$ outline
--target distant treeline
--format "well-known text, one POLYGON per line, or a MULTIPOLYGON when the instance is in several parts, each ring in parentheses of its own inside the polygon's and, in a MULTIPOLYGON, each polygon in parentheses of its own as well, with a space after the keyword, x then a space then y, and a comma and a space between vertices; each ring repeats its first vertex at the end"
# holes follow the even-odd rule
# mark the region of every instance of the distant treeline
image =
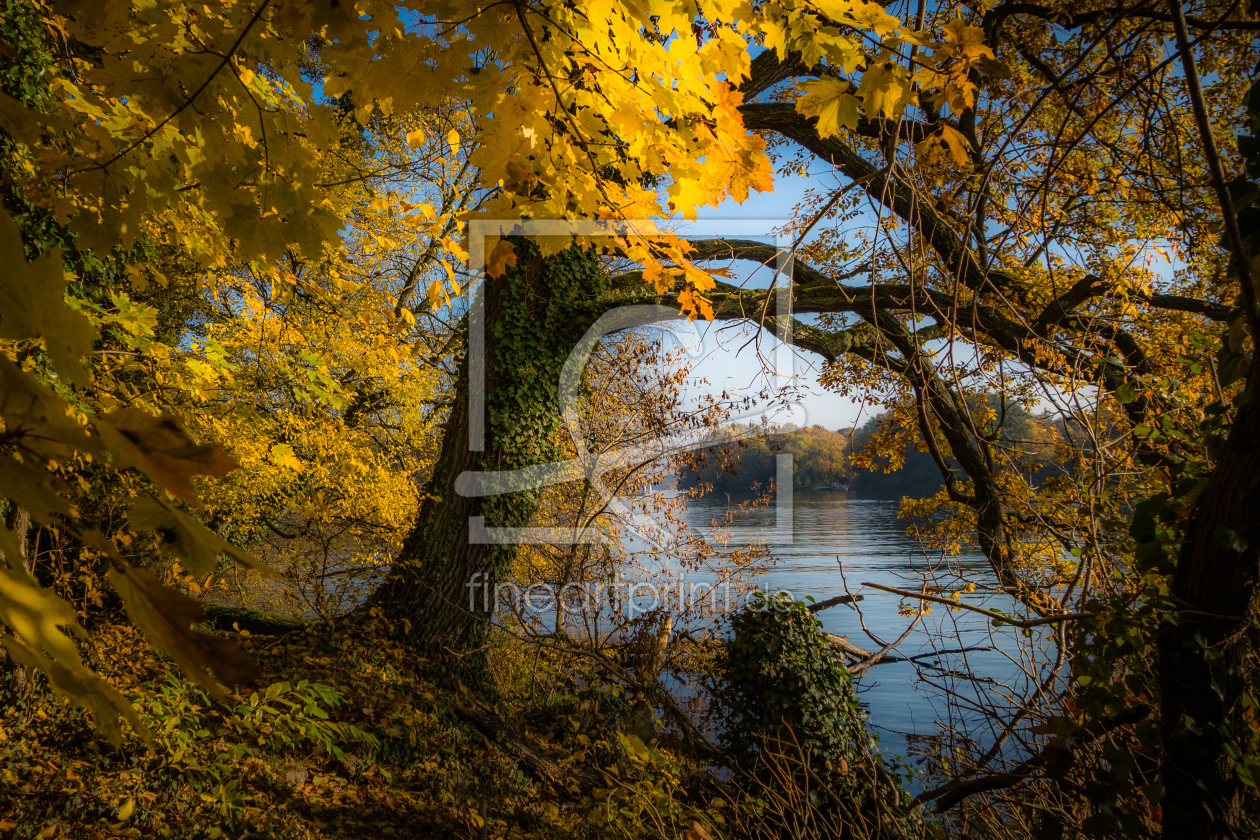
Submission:
POLYGON ((847 449, 851 430, 830 431, 819 425, 798 429, 789 425, 776 434, 739 436, 754 429, 738 429, 722 436, 725 440, 695 454, 694 469, 685 471, 680 477, 680 486, 691 487, 701 483, 711 484, 715 493, 744 493, 768 488, 777 474, 776 455, 790 453, 793 457, 794 488, 802 489, 848 482, 852 475, 847 449))
MULTIPOLYGON (((907 444, 896 441, 896 419, 890 412, 873 416, 857 429, 830 431, 819 425, 799 429, 789 426, 775 434, 736 439, 741 430, 723 435, 724 441, 697 453, 693 469, 683 470, 679 484, 686 489, 706 482, 717 493, 745 493, 768 488, 776 476, 776 454, 792 453, 794 489, 805 490, 820 486, 846 486, 865 495, 929 497, 944 486, 939 468, 931 455, 922 449, 921 437, 915 433, 907 444), (865 453, 870 463, 854 466, 853 452, 865 453), (901 467, 892 470, 895 452, 901 453, 901 467)), ((996 430, 998 443, 1037 486, 1065 469, 1056 459, 1065 430, 1057 418, 1033 415, 1014 403, 1002 407, 991 396, 992 419, 990 433, 996 430)))

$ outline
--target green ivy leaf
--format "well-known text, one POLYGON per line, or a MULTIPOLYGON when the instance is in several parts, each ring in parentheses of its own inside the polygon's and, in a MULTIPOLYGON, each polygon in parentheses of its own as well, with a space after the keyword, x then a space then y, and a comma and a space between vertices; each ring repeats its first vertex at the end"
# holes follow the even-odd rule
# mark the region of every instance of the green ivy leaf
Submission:
POLYGON ((1246 538, 1242 536, 1232 529, 1225 526, 1219 526, 1214 533, 1214 534, 1219 543, 1226 548, 1239 553, 1246 553, 1249 544, 1246 538))

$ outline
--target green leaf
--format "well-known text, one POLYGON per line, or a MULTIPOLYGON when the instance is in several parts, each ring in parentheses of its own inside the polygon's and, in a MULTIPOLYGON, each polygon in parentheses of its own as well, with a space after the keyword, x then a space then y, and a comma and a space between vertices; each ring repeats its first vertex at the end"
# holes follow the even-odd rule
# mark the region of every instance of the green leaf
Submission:
POLYGON ((1246 553, 1249 544, 1247 539, 1232 529, 1225 526, 1220 526, 1215 530, 1214 534, 1219 543, 1227 549, 1240 553, 1246 553))
POLYGON ((1222 387, 1230 385, 1237 381, 1246 377, 1249 371, 1251 362, 1251 358, 1223 347, 1218 356, 1218 374, 1222 387))

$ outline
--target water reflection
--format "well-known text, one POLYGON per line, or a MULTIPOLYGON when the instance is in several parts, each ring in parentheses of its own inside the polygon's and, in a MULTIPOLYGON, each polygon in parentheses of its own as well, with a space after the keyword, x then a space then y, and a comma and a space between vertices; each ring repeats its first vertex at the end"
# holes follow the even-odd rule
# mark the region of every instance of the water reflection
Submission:
MULTIPOLYGON (((913 739, 936 735, 939 721, 985 748, 999 732, 987 714, 1011 697, 1031 692, 1051 653, 1048 636, 1035 634, 1028 638, 1008 626, 996 630, 984 615, 935 605, 894 653, 905 657, 963 648, 991 648, 921 660, 922 671, 907 663, 880 664, 860 676, 861 697, 886 751, 905 756, 913 739)), ((795 598, 821 600, 860 590, 864 581, 917 591, 925 580, 951 590, 959 587, 959 576, 981 587, 964 597, 967 603, 1008 612, 1014 609, 1013 599, 999 592, 986 592, 985 586, 996 586, 996 579, 986 560, 976 552, 949 557, 927 554, 923 546, 906 535, 907 523, 898 517, 899 500, 860 498, 837 492, 795 493, 792 543, 769 546, 777 562, 757 580, 760 589, 789 591, 795 598)), ((895 595, 868 588, 857 608, 839 606, 818 613, 825 629, 871 651, 899 638, 913 619, 901 613, 918 606, 895 595)), ((687 515, 690 527, 707 532, 713 520, 722 521, 728 508, 727 498, 695 502, 687 515)), ((735 524, 772 526, 774 511, 739 512, 735 524)))

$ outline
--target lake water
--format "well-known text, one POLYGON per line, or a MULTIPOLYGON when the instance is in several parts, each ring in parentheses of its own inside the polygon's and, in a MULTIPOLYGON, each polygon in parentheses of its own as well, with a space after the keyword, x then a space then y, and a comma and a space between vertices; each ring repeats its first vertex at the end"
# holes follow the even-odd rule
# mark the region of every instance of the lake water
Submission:
MULTIPOLYGON (((967 603, 1008 612, 1014 609, 1012 597, 984 589, 997 583, 987 561, 976 552, 950 557, 926 554, 922 545, 907 535, 907 521, 898 518, 899 500, 859 498, 846 492, 798 491, 794 494, 792 540, 768 545, 776 562, 758 581, 759 589, 789 591, 795 598, 819 601, 849 592, 863 594, 859 610, 841 605, 817 613, 826 631, 838 635, 867 650, 877 650, 900 637, 914 618, 898 613, 901 604, 917 610, 917 602, 904 601, 899 595, 861 587, 867 581, 917 592, 925 581, 954 591, 970 581, 978 585, 976 591, 961 596, 967 603)), ((942 721, 959 737, 970 739, 982 749, 992 744, 997 731, 986 713, 1005 709, 1005 697, 1030 691, 1034 678, 1044 672, 1046 637, 1023 638, 1017 628, 994 628, 987 616, 934 604, 931 611, 891 654, 906 657, 954 648, 993 648, 920 660, 936 668, 917 668, 911 662, 880 664, 859 675, 859 692, 885 752, 913 757, 913 744, 920 738, 936 736, 942 721)), ((686 517, 690 527, 703 531, 726 514, 728 499, 694 502, 686 517)), ((776 513, 771 509, 738 515, 735 523, 772 527, 776 513)))

